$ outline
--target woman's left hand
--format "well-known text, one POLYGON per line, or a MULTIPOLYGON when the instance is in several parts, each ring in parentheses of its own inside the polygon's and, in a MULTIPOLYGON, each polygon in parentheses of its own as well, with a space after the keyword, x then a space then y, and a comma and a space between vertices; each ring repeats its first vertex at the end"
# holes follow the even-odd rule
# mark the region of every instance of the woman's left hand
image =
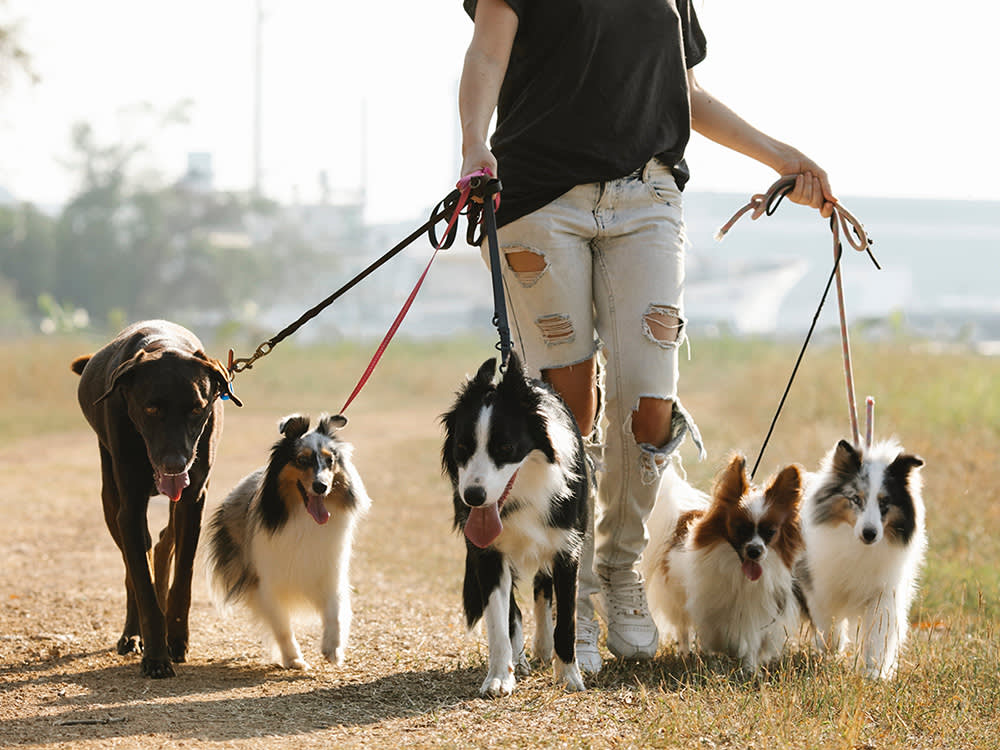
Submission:
POLYGON ((797 175, 794 189, 785 196, 794 203, 805 205, 818 209, 824 218, 831 216, 837 199, 833 194, 826 172, 813 161, 797 152, 782 163, 778 169, 779 173, 783 175, 797 175))

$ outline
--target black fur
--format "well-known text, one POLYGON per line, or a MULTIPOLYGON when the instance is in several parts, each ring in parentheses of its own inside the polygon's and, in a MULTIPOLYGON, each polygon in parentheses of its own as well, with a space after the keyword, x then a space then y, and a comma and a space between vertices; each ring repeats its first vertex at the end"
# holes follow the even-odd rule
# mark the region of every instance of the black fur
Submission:
MULTIPOLYGON (((549 528, 573 530, 581 541, 586 530, 588 483, 583 443, 573 415, 554 391, 542 381, 526 378, 517 356, 512 353, 501 381, 495 385, 496 359, 487 360, 457 394, 453 407, 440 418, 446 432, 442 452, 442 468, 453 486, 453 522, 456 530, 462 530, 471 513, 469 505, 478 503, 459 494, 459 470, 477 450, 475 428, 482 409, 491 404, 493 408, 487 450, 496 465, 520 463, 533 451, 539 451, 548 463, 568 462, 572 465, 563 466, 567 484, 557 496, 541 499, 548 507, 546 522, 549 528), (549 434, 549 423, 555 420, 572 431, 574 446, 571 456, 558 456, 549 434)), ((533 594, 551 606, 555 597, 556 615, 554 645, 556 653, 566 665, 575 662, 575 612, 579 549, 574 548, 556 550, 547 565, 536 573, 533 582, 533 594)), ((504 566, 509 566, 514 584, 511 589, 509 634, 512 639, 521 631, 521 614, 514 597, 518 570, 501 550, 504 538, 502 534, 489 548, 481 549, 467 539, 463 603, 467 624, 471 627, 483 617, 491 594, 499 586, 504 566)), ((538 499, 518 497, 514 491, 499 513, 504 526, 516 522, 517 514, 527 504, 538 499)))

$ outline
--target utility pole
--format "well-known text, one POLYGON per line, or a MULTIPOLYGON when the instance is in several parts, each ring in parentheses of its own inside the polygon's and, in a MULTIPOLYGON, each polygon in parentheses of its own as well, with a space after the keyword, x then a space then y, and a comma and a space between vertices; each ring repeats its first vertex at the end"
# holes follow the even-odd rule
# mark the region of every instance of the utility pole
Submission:
POLYGON ((254 26, 253 95, 253 114, 252 118, 253 128, 252 159, 252 195, 259 198, 262 193, 261 179, 262 173, 262 52, 263 0, 255 0, 254 26))

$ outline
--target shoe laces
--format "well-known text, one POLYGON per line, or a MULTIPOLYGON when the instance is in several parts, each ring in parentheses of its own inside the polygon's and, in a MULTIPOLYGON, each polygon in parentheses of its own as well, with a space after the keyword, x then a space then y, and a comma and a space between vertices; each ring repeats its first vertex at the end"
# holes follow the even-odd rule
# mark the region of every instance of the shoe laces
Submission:
POLYGON ((650 616, 643 583, 639 580, 612 587, 607 596, 608 604, 614 609, 616 614, 632 617, 646 618, 650 616))
POLYGON ((578 618, 576 625, 577 644, 582 643, 596 646, 599 635, 599 624, 594 618, 578 618))

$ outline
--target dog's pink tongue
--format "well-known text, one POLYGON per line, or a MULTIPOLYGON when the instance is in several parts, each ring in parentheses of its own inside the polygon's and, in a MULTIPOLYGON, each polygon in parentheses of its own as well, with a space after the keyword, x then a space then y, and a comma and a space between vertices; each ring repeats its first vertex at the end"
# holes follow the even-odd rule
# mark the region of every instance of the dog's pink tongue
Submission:
POLYGON ((323 525, 329 520, 330 514, 325 505, 322 496, 309 493, 306 505, 307 512, 311 515, 318 524, 323 525))
POLYGON ((160 474, 157 483, 157 488, 160 493, 166 496, 173 502, 177 502, 180 498, 184 489, 190 484, 189 474, 186 471, 179 474, 160 474))
POLYGON ((758 580, 762 574, 762 566, 754 560, 747 559, 742 562, 742 570, 747 579, 754 581, 758 580))
POLYGON ((497 504, 493 503, 489 505, 471 508, 468 518, 464 527, 464 532, 467 538, 479 548, 486 548, 499 536, 502 530, 502 525, 497 504))

